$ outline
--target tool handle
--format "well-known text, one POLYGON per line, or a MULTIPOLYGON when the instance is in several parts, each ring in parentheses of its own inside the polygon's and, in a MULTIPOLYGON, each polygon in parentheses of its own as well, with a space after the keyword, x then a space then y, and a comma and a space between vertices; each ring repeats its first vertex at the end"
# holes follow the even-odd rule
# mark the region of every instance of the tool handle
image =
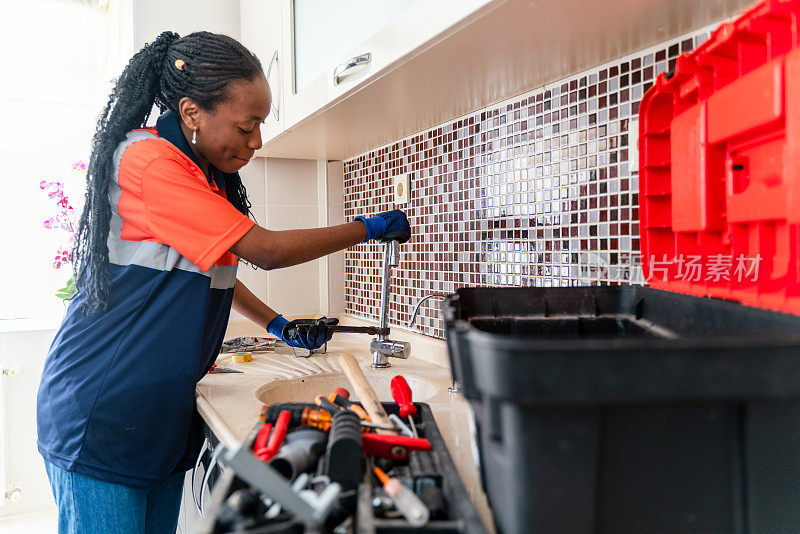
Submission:
POLYGON ((283 410, 278 417, 268 442, 266 446, 267 452, 270 456, 274 456, 280 448, 285 438, 292 416, 291 412, 287 410, 283 410))
POLYGON ((254 451, 258 451, 266 446, 273 426, 271 423, 266 423, 262 425, 257 436, 253 447, 254 451))
POLYGON ((400 414, 402 418, 415 417, 417 410, 412 401, 412 392, 405 378, 402 375, 398 375, 393 377, 390 384, 392 396, 395 401, 398 405, 400 410, 400 414))
POLYGON ((373 326, 356 326, 336 325, 332 327, 334 332, 341 333, 359 333, 371 335, 388 335, 391 329, 387 328, 381 328, 373 326))
POLYGON ((327 411, 332 415, 333 415, 344 408, 335 404, 323 395, 317 395, 315 398, 315 404, 320 407, 327 411))
POLYGON ((332 424, 332 416, 325 410, 306 407, 302 410, 301 423, 302 425, 311 426, 327 432, 332 424))
MULTIPOLYGON (((339 362, 344 372, 362 403, 363 406, 369 415, 372 422, 385 426, 391 426, 393 425, 374 391, 367 381, 362 371, 354 357, 348 353, 344 353, 339 358, 339 362)), ((379 429, 377 433, 384 434, 398 434, 392 431, 379 429)))
POLYGON ((333 404, 355 412, 362 420, 370 421, 370 418, 366 411, 359 405, 352 402, 348 399, 334 392, 333 391, 328 398, 333 404))
POLYGON ((398 479, 389 477, 379 468, 375 466, 374 471, 377 476, 383 485, 384 492, 392 498, 397 508, 406 518, 412 526, 419 527, 426 525, 430 517, 430 512, 424 503, 410 490, 403 485, 398 479))

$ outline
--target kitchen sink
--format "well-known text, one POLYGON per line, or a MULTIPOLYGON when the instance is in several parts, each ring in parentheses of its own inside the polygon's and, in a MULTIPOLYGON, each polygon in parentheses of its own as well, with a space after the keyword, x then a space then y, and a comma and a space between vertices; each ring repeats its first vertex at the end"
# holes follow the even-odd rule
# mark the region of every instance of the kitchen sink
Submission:
MULTIPOLYGON (((258 400, 265 404, 271 404, 281 402, 308 402, 313 403, 314 397, 321 394, 328 395, 336 388, 341 387, 347 389, 351 394, 351 400, 359 400, 348 379, 343 372, 331 372, 286 379, 273 380, 257 389, 255 393, 258 400)), ((389 402, 393 400, 391 395, 390 382, 395 373, 382 369, 365 369, 364 373, 368 383, 372 387, 380 401, 389 402)), ((424 402, 437 394, 440 388, 424 377, 402 373, 411 389, 414 402, 424 402)))

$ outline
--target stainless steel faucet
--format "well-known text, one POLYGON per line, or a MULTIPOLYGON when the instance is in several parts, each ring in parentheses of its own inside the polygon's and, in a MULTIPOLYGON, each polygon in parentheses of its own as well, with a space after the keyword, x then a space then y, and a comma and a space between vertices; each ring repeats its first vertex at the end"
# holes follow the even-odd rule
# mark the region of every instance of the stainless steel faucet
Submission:
MULTIPOLYGON (((379 328, 388 330, 388 324, 389 306, 391 294, 391 268, 399 266, 399 241, 390 241, 385 244, 385 248, 383 268, 383 275, 380 310, 379 328)), ((388 361, 388 357, 396 357, 406 359, 410 356, 411 348, 409 343, 390 340, 387 335, 380 334, 370 342, 370 350, 373 354, 373 360, 372 367, 379 368, 384 368, 392 366, 388 361)))

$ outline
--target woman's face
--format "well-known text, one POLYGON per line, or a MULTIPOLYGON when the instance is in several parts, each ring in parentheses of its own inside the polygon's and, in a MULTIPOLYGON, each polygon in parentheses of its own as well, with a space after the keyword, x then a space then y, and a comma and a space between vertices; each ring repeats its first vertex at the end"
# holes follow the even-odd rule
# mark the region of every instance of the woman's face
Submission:
POLYGON ((218 104, 213 111, 204 110, 188 98, 183 98, 179 104, 182 118, 181 126, 188 140, 192 138, 193 128, 197 127, 196 144, 191 145, 206 172, 209 161, 215 168, 227 173, 236 172, 249 162, 255 151, 262 147, 260 125, 267 117, 271 104, 271 94, 265 78, 258 77, 252 81, 242 80, 233 81, 228 86, 228 97, 218 104))

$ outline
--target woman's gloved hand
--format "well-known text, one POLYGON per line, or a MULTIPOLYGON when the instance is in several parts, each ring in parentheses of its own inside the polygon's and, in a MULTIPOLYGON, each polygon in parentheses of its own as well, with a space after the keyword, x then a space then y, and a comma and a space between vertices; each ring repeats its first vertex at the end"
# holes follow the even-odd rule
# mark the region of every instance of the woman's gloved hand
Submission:
POLYGON ((267 331, 284 341, 290 346, 310 350, 318 349, 333 337, 333 328, 339 321, 334 318, 329 319, 324 317, 317 319, 298 319, 290 322, 281 315, 277 315, 267 326, 267 331))
POLYGON ((378 239, 383 242, 396 240, 403 244, 411 238, 411 231, 409 223, 405 213, 401 210, 393 210, 391 211, 383 212, 373 217, 366 218, 362 216, 355 217, 354 220, 358 220, 364 223, 367 229, 367 237, 365 241, 373 239, 378 239))

